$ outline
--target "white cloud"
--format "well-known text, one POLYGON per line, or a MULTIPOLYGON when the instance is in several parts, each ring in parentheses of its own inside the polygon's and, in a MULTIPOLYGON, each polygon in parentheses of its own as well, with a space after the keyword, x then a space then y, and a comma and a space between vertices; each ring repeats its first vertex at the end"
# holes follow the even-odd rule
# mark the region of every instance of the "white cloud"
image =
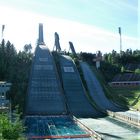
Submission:
MULTIPOLYGON (((69 46, 68 41, 72 41, 74 45, 77 52, 83 51, 90 52, 95 52, 100 49, 103 53, 112 51, 113 49, 117 51, 119 51, 119 34, 117 33, 115 34, 105 30, 96 27, 83 24, 66 20, 62 19, 59 19, 32 13, 27 12, 14 9, 7 7, 0 7, 0 15, 2 23, 0 23, 1 25, 4 24, 6 25, 4 34, 4 38, 11 41, 15 46, 17 50, 21 50, 25 44, 30 43, 31 43, 34 48, 35 48, 36 40, 38 36, 38 23, 41 23, 40 22, 44 24, 44 38, 45 42, 47 45, 51 50, 53 49, 54 41, 54 32, 58 32, 60 36, 60 42, 62 49, 64 49, 68 50, 69 46)), ((123 50, 126 50, 127 48, 138 49, 137 39, 132 37, 122 36, 123 44, 123 50)))

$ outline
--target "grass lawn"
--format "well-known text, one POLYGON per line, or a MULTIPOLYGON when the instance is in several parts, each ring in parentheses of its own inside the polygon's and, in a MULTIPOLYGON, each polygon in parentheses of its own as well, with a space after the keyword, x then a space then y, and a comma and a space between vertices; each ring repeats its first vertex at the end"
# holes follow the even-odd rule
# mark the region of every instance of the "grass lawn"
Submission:
POLYGON ((135 109, 138 109, 140 112, 140 87, 134 88, 128 87, 124 87, 120 88, 122 87, 115 88, 111 88, 110 86, 110 89, 111 93, 110 93, 114 101, 116 101, 116 102, 125 106, 131 107, 135 109))
POLYGON ((121 87, 123 88, 119 87, 115 88, 109 86, 106 82, 104 78, 104 77, 100 71, 101 70, 97 70, 95 67, 91 66, 91 68, 97 77, 100 82, 107 97, 111 99, 115 102, 125 107, 130 107, 136 109, 140 111, 140 87, 121 87))

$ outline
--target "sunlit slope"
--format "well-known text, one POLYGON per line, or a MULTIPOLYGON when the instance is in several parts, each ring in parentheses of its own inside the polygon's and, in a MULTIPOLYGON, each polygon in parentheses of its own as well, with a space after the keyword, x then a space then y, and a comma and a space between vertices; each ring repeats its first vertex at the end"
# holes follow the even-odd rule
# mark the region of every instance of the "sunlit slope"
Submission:
POLYGON ((80 76, 75 65, 72 60, 69 56, 61 55, 63 56, 59 56, 60 66, 61 70, 60 70, 62 78, 63 87, 69 109, 72 114, 78 117, 96 117, 101 115, 102 114, 95 109, 93 107, 89 102, 89 100, 88 100, 80 78, 80 76))
POLYGON ((115 111, 119 111, 123 109, 119 106, 115 104, 105 96, 103 89, 100 83, 96 77, 96 76, 90 68, 88 64, 85 62, 80 62, 80 63, 83 73, 85 81, 86 81, 90 96, 91 96, 94 101, 97 105, 98 106, 103 110, 105 111, 108 110, 115 111))
POLYGON ((64 114, 66 113, 66 109, 64 99, 61 88, 59 79, 57 73, 55 65, 53 61, 53 58, 50 52, 47 47, 43 45, 38 45, 35 52, 35 56, 33 61, 31 73, 30 78, 27 101, 26 112, 28 114, 36 114, 34 115, 40 114, 51 115, 64 114))

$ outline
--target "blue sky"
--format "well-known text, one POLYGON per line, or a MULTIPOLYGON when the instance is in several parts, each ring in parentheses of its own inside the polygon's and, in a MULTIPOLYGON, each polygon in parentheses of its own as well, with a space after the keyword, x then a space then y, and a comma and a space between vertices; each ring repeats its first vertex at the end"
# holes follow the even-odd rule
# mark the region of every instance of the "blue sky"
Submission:
MULTIPOLYGON (((20 11, 28 13, 28 12, 38 16, 49 17, 58 19, 62 21, 64 20, 81 24, 86 25, 89 27, 94 26, 94 28, 97 28, 104 31, 104 30, 113 34, 118 34, 118 27, 120 26, 122 29, 122 34, 128 37, 137 38, 138 15, 138 0, 0 0, 0 6, 11 8, 16 10, 17 12, 20 11)), ((53 26, 56 26, 61 23, 56 22, 53 26)), ((66 29, 70 27, 65 27, 65 31, 66 29)), ((46 21, 45 20, 47 26, 47 19, 46 21)), ((86 43, 89 44, 90 41, 86 43)), ((92 44, 95 46, 96 44, 92 44)), ((101 44, 97 44, 99 46, 101 44)), ((26 20, 25 16, 24 19, 26 20)), ((29 21, 24 21, 27 22, 29 21)), ((56 27, 51 27, 54 28, 56 27)), ((93 38, 94 40, 94 35, 93 38)), ((112 48, 113 50, 113 45, 112 48)), ((130 47, 129 45, 128 48, 130 47)))
POLYGON ((124 34, 131 36, 136 36, 137 34, 138 13, 138 0, 2 0, 3 5, 8 5, 16 8, 41 14, 55 17, 60 18, 76 21, 87 24, 94 25, 113 31, 117 30, 117 27, 121 26, 124 34))

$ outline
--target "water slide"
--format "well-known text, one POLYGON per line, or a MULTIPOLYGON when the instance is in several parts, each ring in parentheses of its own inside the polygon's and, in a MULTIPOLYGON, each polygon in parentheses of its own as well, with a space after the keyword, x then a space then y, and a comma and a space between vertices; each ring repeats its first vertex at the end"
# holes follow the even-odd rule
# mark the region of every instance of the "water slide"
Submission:
POLYGON ((38 45, 36 49, 31 71, 29 85, 27 99, 26 113, 29 115, 55 115, 66 114, 67 110, 66 109, 65 101, 62 90, 58 75, 54 61, 52 55, 49 50, 45 45, 38 45))
POLYGON ((103 89, 101 85, 96 77, 96 76, 90 68, 88 64, 85 62, 80 62, 80 65, 82 69, 85 81, 86 81, 87 85, 90 95, 99 108, 103 110, 104 111, 108 110, 113 111, 121 111, 122 109, 122 108, 118 106, 108 99, 105 95, 103 89))
POLYGON ((95 117, 103 115, 93 107, 89 102, 89 101, 86 95, 85 90, 82 84, 82 82, 80 78, 80 76, 76 67, 74 63, 70 57, 65 55, 61 55, 59 56, 60 70, 61 76, 64 92, 67 102, 67 103, 70 113, 77 117, 95 117))

